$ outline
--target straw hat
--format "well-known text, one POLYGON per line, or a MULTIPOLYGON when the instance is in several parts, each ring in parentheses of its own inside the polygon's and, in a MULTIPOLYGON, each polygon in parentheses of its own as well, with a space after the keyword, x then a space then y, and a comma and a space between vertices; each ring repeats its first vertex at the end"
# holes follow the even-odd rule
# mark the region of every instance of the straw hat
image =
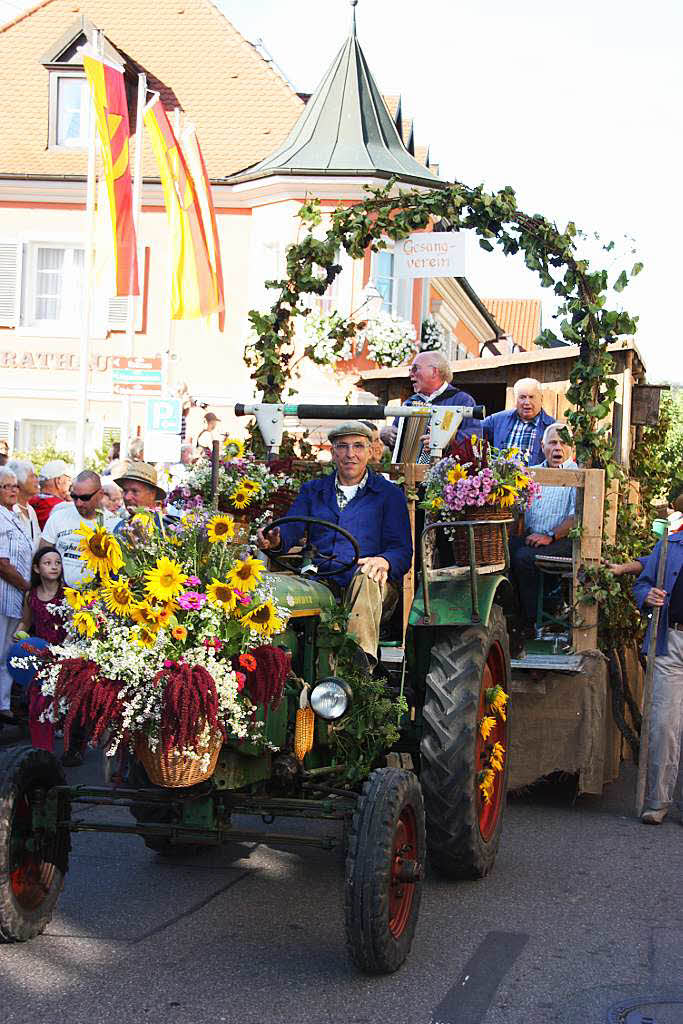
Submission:
POLYGON ((121 476, 114 477, 114 482, 118 485, 122 487, 125 480, 132 480, 140 482, 156 489, 157 497, 162 500, 166 498, 166 491, 158 485, 156 468, 150 464, 138 461, 127 461, 122 468, 116 467, 121 476))

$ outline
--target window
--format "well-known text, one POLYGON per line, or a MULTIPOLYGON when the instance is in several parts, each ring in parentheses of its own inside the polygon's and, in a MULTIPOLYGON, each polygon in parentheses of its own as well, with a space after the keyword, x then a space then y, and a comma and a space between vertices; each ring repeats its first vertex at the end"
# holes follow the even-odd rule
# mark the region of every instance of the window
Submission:
POLYGON ((383 300, 382 309, 404 320, 410 320, 412 315, 412 279, 404 278, 395 278, 394 273, 394 254, 388 250, 383 250, 374 254, 373 259, 373 280, 383 300))
POLYGON ((49 142, 50 147, 69 148, 87 148, 90 119, 90 99, 88 86, 84 73, 76 71, 51 71, 50 76, 50 109, 49 142))
POLYGON ((22 450, 30 450, 36 447, 49 444, 54 445, 55 449, 67 451, 75 449, 76 439, 76 425, 74 421, 42 420, 24 419, 21 423, 20 433, 22 450))
POLYGON ((353 262, 343 247, 335 255, 335 260, 342 268, 322 296, 316 296, 317 305, 323 315, 328 316, 335 312, 346 315, 350 312, 350 303, 351 299, 350 290, 352 284, 353 262))
POLYGON ((43 325, 72 326, 79 322, 84 283, 84 248, 37 244, 29 246, 29 269, 26 299, 26 325, 35 327, 43 325))

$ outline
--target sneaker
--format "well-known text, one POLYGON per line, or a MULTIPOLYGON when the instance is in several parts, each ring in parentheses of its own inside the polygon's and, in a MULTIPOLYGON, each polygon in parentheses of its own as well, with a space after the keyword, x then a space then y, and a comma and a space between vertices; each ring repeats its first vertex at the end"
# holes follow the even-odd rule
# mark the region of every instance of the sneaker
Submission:
POLYGON ((657 825, 662 823, 668 812, 668 808, 655 809, 651 808, 646 808, 641 815, 641 821, 646 824, 657 825))
POLYGON ((61 764, 65 767, 78 767, 82 765, 84 761, 84 757, 83 753, 79 751, 69 750, 62 755, 61 764))

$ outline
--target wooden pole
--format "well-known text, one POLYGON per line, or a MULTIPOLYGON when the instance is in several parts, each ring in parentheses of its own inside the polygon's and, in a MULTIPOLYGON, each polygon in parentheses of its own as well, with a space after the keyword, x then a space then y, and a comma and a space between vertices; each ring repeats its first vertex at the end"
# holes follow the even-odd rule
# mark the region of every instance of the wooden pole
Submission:
POLYGON ((212 443, 211 460, 211 493, 212 501, 215 502, 218 488, 219 465, 220 457, 220 440, 214 439, 212 443))
MULTIPOLYGON (((650 721, 658 630, 661 610, 660 606, 653 607, 649 648, 647 656, 643 695, 643 706, 638 767, 638 772, 635 810, 638 817, 642 814, 644 801, 647 775, 649 744, 650 721)), ((656 588, 661 589, 664 581, 668 549, 668 529, 662 538, 656 581, 656 588)))

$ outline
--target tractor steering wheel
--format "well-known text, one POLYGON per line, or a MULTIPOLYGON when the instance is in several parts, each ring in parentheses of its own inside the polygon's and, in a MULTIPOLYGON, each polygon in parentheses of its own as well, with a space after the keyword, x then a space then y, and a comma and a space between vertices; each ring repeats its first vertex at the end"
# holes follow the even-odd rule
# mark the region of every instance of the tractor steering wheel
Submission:
MULTIPOLYGON (((311 575, 318 578, 327 578, 352 569, 357 566, 360 555, 360 549, 357 541, 349 532, 335 524, 319 518, 300 516, 285 516, 275 520, 262 530, 266 533, 282 524, 294 522, 324 526, 335 531, 343 536, 352 546, 354 550, 354 556, 352 560, 346 563, 341 563, 332 570, 317 570, 311 575)), ((315 546, 307 541, 302 555, 318 556, 319 561, 330 562, 334 559, 335 555, 320 555, 315 546)), ((267 551, 265 552, 275 565, 286 571, 292 571, 291 565, 284 562, 277 554, 267 551)), ((297 575, 303 575, 303 565, 298 571, 297 575)))

